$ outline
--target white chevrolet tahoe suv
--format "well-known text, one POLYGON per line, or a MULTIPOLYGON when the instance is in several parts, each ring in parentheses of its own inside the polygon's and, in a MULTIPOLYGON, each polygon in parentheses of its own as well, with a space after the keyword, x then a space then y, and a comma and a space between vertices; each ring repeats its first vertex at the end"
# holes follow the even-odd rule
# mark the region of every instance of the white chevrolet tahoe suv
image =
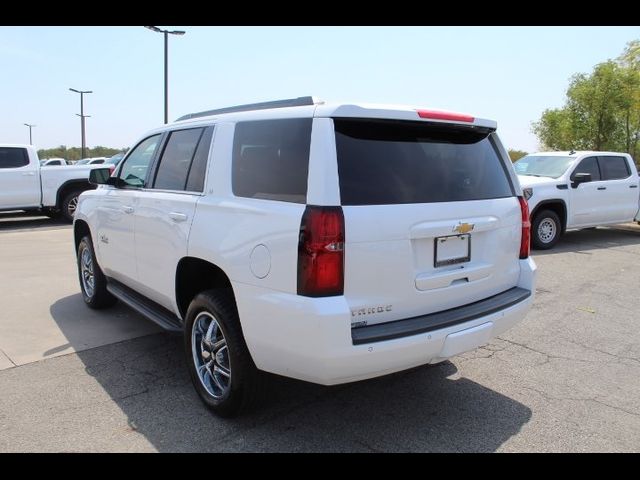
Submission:
POLYGON ((525 196, 528 200, 532 229, 532 247, 540 249, 551 249, 566 230, 585 228, 636 221, 640 221, 640 180, 633 158, 627 153, 585 151, 572 152, 541 152, 528 155, 518 160, 514 166, 525 196))
POLYGON ((186 359, 195 388, 206 405, 222 416, 236 415, 263 389, 264 371, 327 385, 366 379, 442 360, 482 345, 523 319, 533 302, 536 266, 529 256, 529 215, 512 164, 496 133, 495 122, 458 114, 404 107, 319 103, 308 97, 191 114, 144 135, 110 177, 107 169, 92 172, 92 180, 101 186, 81 195, 74 226, 81 290, 88 307, 104 308, 118 299, 170 330, 183 331, 186 359))

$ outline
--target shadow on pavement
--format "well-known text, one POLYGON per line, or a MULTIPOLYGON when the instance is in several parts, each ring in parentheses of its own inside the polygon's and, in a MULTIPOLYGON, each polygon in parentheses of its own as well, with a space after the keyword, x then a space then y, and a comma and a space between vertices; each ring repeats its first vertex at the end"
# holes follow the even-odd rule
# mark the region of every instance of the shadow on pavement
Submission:
POLYGON ((587 253, 591 250, 596 250, 617 247, 621 247, 640 244, 640 225, 635 224, 624 224, 607 227, 600 227, 589 229, 570 231, 564 234, 555 246, 549 250, 532 250, 533 256, 539 256, 570 252, 581 253, 587 253))
POLYGON ((3 212, 0 215, 0 232, 7 231, 16 231, 32 229, 59 228, 70 227, 70 223, 58 218, 53 219, 45 216, 39 213, 29 213, 3 212))
MULTIPOLYGON (((520 430, 531 418, 530 408, 480 384, 457 376, 457 368, 450 362, 416 369, 367 381, 332 387, 325 387, 272 375, 268 390, 262 403, 256 410, 236 419, 221 419, 210 413, 201 403, 191 384, 183 357, 181 336, 161 333, 78 352, 87 373, 92 376, 127 417, 130 431, 143 435, 158 451, 422 451, 426 452, 447 451, 493 452, 520 430)), ((76 322, 68 317, 85 313, 52 307, 51 314, 72 344, 76 322)), ((94 322, 111 322, 109 313, 116 310, 107 310, 94 322)))

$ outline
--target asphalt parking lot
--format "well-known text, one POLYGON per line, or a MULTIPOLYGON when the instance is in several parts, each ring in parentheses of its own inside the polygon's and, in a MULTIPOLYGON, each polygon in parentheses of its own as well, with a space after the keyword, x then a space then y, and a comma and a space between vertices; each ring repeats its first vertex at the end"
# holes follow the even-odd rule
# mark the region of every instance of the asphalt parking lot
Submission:
POLYGON ((525 321, 484 347, 441 364, 348 385, 323 387, 274 376, 263 407, 247 416, 225 421, 210 414, 201 404, 190 383, 182 356, 180 337, 167 334, 122 305, 103 312, 89 311, 82 303, 76 276, 71 227, 38 217, 0 216, 0 451, 230 451, 495 452, 531 452, 640 451, 640 226, 633 224, 568 233, 553 251, 533 254, 540 270, 535 306, 525 321))

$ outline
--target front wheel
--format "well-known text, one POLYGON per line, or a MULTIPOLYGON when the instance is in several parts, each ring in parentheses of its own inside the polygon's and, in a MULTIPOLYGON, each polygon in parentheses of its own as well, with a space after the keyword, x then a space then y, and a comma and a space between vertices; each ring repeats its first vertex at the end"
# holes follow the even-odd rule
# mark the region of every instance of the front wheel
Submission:
POLYGON ((532 244, 533 248, 544 250, 552 248, 559 240, 561 233, 561 223, 557 214, 550 210, 544 210, 537 213, 532 223, 532 244))
POLYGON ((207 290, 197 295, 189 306, 186 317, 184 339, 186 361, 193 384, 202 401, 213 412, 223 417, 232 417, 251 407, 259 397, 264 387, 264 373, 257 369, 246 346, 240 324, 234 299, 230 291, 222 290, 207 290))
POLYGON ((82 294, 84 302, 92 309, 102 309, 112 306, 117 301, 115 297, 108 292, 106 279, 96 260, 95 254, 91 239, 89 235, 82 238, 78 246, 77 257, 79 280, 82 294))

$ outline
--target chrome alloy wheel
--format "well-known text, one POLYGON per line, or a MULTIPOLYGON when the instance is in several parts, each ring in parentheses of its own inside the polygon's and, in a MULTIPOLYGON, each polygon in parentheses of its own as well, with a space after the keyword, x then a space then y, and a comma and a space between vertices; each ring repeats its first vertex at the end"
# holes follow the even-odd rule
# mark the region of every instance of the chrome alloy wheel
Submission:
POLYGON ((538 236, 541 242, 545 243, 549 243, 554 240, 557 233, 557 227, 555 223, 552 219, 548 218, 544 218, 538 225, 538 236))
POLYGON ((67 212, 70 217, 73 218, 77 208, 78 202, 78 196, 74 196, 69 202, 67 208, 67 212))
POLYGON ((80 262, 82 285, 84 292, 89 298, 93 297, 95 290, 95 281, 93 257, 89 248, 85 244, 80 253, 80 262))
POLYGON ((217 320, 209 312, 200 312, 194 321, 191 336, 191 347, 195 366, 199 380, 208 393, 218 400, 227 394, 231 383, 231 368, 229 354, 224 334, 217 320))

